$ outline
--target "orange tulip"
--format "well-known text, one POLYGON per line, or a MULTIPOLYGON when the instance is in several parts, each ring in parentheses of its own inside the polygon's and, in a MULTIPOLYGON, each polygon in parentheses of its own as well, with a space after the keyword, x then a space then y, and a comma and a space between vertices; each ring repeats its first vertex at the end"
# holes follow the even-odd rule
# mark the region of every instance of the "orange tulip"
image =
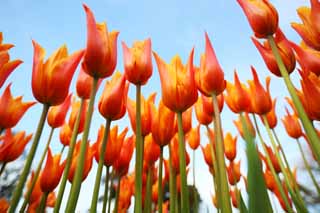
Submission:
MULTIPOLYGON (((275 37, 275 41, 279 51, 280 55, 285 66, 287 71, 289 74, 293 72, 295 68, 296 62, 294 53, 291 47, 289 42, 283 33, 279 28, 276 32, 275 37)), ((253 38, 252 39, 252 40, 254 44, 260 53, 266 65, 270 72, 279 77, 283 77, 282 76, 275 58, 273 54, 270 46, 268 42, 267 41, 263 44, 260 43, 257 39, 253 38)))
MULTIPOLYGON (((273 129, 276 127, 277 123, 277 118, 275 109, 276 103, 276 99, 273 99, 272 104, 272 108, 266 115, 267 121, 270 128, 273 129)), ((260 117, 263 123, 263 118, 261 115, 260 117)))
POLYGON ((234 185, 239 182, 241 177, 240 168, 240 162, 242 161, 240 161, 237 163, 233 162, 232 160, 227 168, 228 179, 230 184, 233 185, 234 185))
POLYGON ((104 78, 112 75, 116 66, 117 60, 117 40, 119 32, 115 31, 109 33, 105 22, 98 24, 96 22, 93 14, 89 7, 83 4, 84 9, 86 13, 87 23, 87 45, 86 50, 82 64, 82 68, 86 73, 95 78, 104 78))
POLYGON ((0 136, 0 142, 1 140, 0 147, 0 162, 5 163, 13 161, 17 159, 23 152, 25 147, 32 137, 32 134, 26 136, 24 131, 19 132, 13 135, 11 129, 6 129, 5 134, 0 136))
POLYGON ((297 139, 304 135, 303 134, 299 120, 299 118, 298 116, 294 114, 290 114, 287 108, 286 107, 286 111, 287 115, 282 118, 282 121, 288 135, 293 138, 297 139))
MULTIPOLYGON (((271 147, 270 147, 266 145, 265 145, 271 161, 276 173, 280 173, 281 172, 281 168, 278 160, 274 152, 271 147)), ((260 156, 265 163, 267 167, 267 169, 271 170, 270 169, 270 168, 267 162, 267 161, 266 157, 262 154, 260 152, 260 156)), ((279 146, 277 149, 279 150, 279 146)))
MULTIPOLYGON (((279 189, 277 188, 273 191, 277 198, 282 208, 285 212, 289 212, 288 211, 287 207, 282 197, 279 189)), ((289 204, 292 208, 292 201, 289 196, 287 187, 285 183, 282 183, 284 192, 286 197, 289 202, 289 204)))
POLYGON ((249 92, 251 99, 252 112, 260 115, 264 115, 271 111, 272 107, 272 102, 269 89, 270 83, 270 77, 266 77, 266 85, 267 91, 263 88, 259 80, 256 70, 252 67, 251 68, 253 76, 253 80, 248 81, 250 89, 249 92))
POLYGON ((205 147, 201 146, 202 151, 204 159, 209 168, 212 168, 213 166, 213 162, 211 153, 211 149, 210 144, 206 144, 206 146, 205 147))
POLYGON ((128 89, 128 85, 126 82, 125 77, 118 72, 116 72, 112 78, 111 81, 107 81, 102 95, 99 101, 98 107, 100 113, 104 118, 112 120, 117 120, 121 118, 125 115, 126 109, 126 105, 128 89))
POLYGON ((278 27, 278 14, 276 10, 272 4, 267 0, 237 0, 244 12, 254 33, 257 38, 266 38, 271 35, 273 35, 276 31, 278 27))
POLYGON ((205 53, 201 57, 200 65, 200 69, 196 69, 195 78, 197 86, 200 91, 207 96, 212 96, 213 94, 218 95, 223 92, 226 86, 226 82, 224 79, 224 74, 219 64, 213 48, 207 33, 205 33, 205 53))
MULTIPOLYGON (((316 26, 320 24, 314 24, 311 17, 315 18, 314 13, 314 11, 312 15, 312 11, 310 8, 306 7, 301 7, 297 9, 297 11, 298 15, 302 21, 302 24, 295 23, 291 23, 292 29, 293 27, 307 45, 314 49, 319 51, 320 49, 320 31, 317 31, 316 26)), ((315 9, 313 6, 313 12, 315 9)), ((318 9, 315 10, 319 10, 320 9, 318 9)))
POLYGON ((66 99, 65 99, 63 103, 57 106, 51 107, 49 110, 47 118, 48 124, 53 128, 57 128, 63 125, 65 118, 70 106, 71 100, 71 95, 70 93, 66 99))
POLYGON ((224 138, 224 147, 225 155, 228 159, 228 160, 232 162, 235 159, 237 151, 237 136, 233 137, 232 136, 230 132, 228 132, 224 138))
MULTIPOLYGON (((188 133, 191 130, 192 126, 192 108, 189 108, 189 109, 183 112, 182 115, 182 123, 183 131, 184 133, 188 133)), ((178 132, 178 127, 176 124, 176 129, 178 132)), ((177 121, 177 119, 175 120, 177 121)), ((177 122, 175 123, 177 124, 177 122)))
POLYGON ((225 96, 225 100, 227 104, 231 111, 235 112, 233 113, 247 112, 251 111, 251 103, 247 88, 244 84, 240 83, 240 81, 236 72, 235 70, 234 75, 234 82, 235 80, 234 86, 231 82, 227 82, 226 92, 227 90, 227 95, 225 96))
POLYGON ((158 144, 156 143, 155 142, 153 138, 151 133, 145 137, 144 144, 144 160, 147 164, 151 166, 152 165, 157 161, 160 155, 160 148, 158 144))
POLYGON ((317 0, 310 0, 311 6, 311 12, 310 17, 311 15, 311 20, 313 24, 314 29, 320 34, 320 2, 317 0))
POLYGON ((1 88, 8 77, 23 61, 19 60, 16 60, 10 61, 10 57, 7 51, 5 51, 12 47, 6 46, 11 44, 1 44, 2 40, 2 34, 1 32, 0 39, 0 88, 1 88))
POLYGON ((134 43, 132 48, 128 48, 126 44, 122 41, 123 53, 123 57, 125 73, 126 79, 130 82, 136 85, 142 85, 146 84, 149 78, 151 77, 152 73, 152 69, 151 44, 151 40, 150 38, 143 41, 139 41, 135 42, 134 43))
MULTIPOLYGON (((144 136, 148 135, 151 131, 152 117, 151 110, 152 104, 154 104, 156 93, 152 93, 148 98, 149 99, 145 100, 142 94, 141 97, 141 128, 142 136, 144 136)), ((128 98, 127 103, 127 108, 130 120, 131 126, 134 132, 136 131, 136 102, 128 98)))
MULTIPOLYGON (((244 117, 247 125, 248 131, 250 132, 251 136, 255 137, 256 134, 255 129, 249 117, 248 113, 244 113, 244 117)), ((240 134, 243 139, 244 137, 244 131, 240 117, 239 116, 238 120, 235 120, 234 123, 240 134)))
MULTIPOLYGON (((84 99, 89 99, 90 97, 91 92, 92 88, 93 81, 93 77, 89 75, 81 68, 76 82, 76 91, 79 98, 84 99)), ((99 79, 98 83, 98 87, 99 87, 102 81, 102 79, 99 79)))
POLYGON ((12 96, 10 89, 11 84, 9 84, 6 88, 2 95, 0 99, 0 129, 5 129, 14 127, 19 121, 27 110, 36 103, 34 102, 22 102, 22 96, 21 96, 14 98, 12 96))
POLYGON ((270 170, 266 169, 264 173, 264 177, 266 185, 269 190, 274 191, 277 187, 275 179, 270 170))
POLYGON ((236 189, 233 190, 230 190, 230 193, 232 204, 234 208, 238 208, 237 197, 236 198, 237 195, 235 194, 240 192, 236 189))
POLYGON ((158 193, 159 195, 158 190, 158 179, 152 186, 152 199, 153 203, 157 204, 158 200, 158 193))
POLYGON ((192 128, 186 135, 186 139, 191 149, 195 150, 199 147, 200 143, 200 126, 199 124, 196 128, 192 128))
POLYGON ((7 200, 7 199, 3 197, 1 198, 0 199, 0 212, 3 213, 7 212, 7 211, 9 208, 10 204, 7 200))
POLYGON ((65 164, 65 160, 62 164, 60 161, 61 157, 60 153, 54 156, 52 156, 51 150, 50 148, 48 149, 47 160, 45 166, 41 174, 40 181, 40 186, 42 191, 45 192, 50 192, 54 190, 59 183, 65 164))
POLYGON ((117 212, 127 212, 127 210, 130 206, 131 202, 131 198, 133 194, 133 188, 132 186, 134 185, 132 181, 126 176, 125 176, 121 178, 120 184, 120 188, 118 208, 117 212))
POLYGON ((4 44, 3 41, 3 34, 4 33, 0 32, 0 51, 5 51, 11 49, 13 47, 15 46, 12 44, 4 44))
MULTIPOLYGON (((92 167, 92 160, 95 153, 95 151, 92 146, 89 145, 89 141, 87 144, 85 158, 84 168, 83 172, 82 181, 84 181, 87 177, 92 167)), ((68 177, 69 182, 72 183, 73 181, 75 172, 78 165, 78 160, 80 153, 80 147, 81 141, 78 141, 75 147, 75 149, 72 157, 72 161, 68 177)))
POLYGON ((39 44, 32 40, 34 49, 33 63, 32 76, 32 89, 34 97, 41 103, 46 104, 53 106, 61 104, 65 99, 67 97, 70 84, 74 73, 82 57, 84 52, 83 50, 75 52, 71 55, 68 55, 68 51, 66 46, 64 45, 61 47, 54 53, 44 62, 45 50, 39 44))
MULTIPOLYGON (((68 121, 69 126, 73 131, 75 123, 79 112, 81 103, 79 100, 73 99, 71 109, 71 113, 69 119, 69 123, 68 121)), ((79 133, 83 132, 84 128, 86 114, 88 106, 88 100, 83 100, 83 104, 84 104, 83 108, 81 112, 80 122, 79 124, 78 133, 79 133)))
MULTIPOLYGON (((195 110, 196 117, 199 123, 203 125, 208 125, 213 122, 214 111, 213 106, 213 102, 211 97, 207 97, 202 94, 198 97, 198 99, 194 106, 195 110)), ((223 96, 218 96, 218 99, 218 100, 222 100, 219 97, 221 97, 223 96)), ((222 101, 219 101, 219 107, 221 106, 220 103, 222 101)))
MULTIPOLYGON (((178 146, 179 148, 178 140, 178 136, 177 134, 171 139, 170 143, 171 149, 170 157, 171 155, 172 166, 176 174, 180 174, 179 159, 178 146)), ((186 159, 186 165, 187 167, 190 162, 190 158, 189 155, 187 151, 185 151, 186 159)))
POLYGON ((196 85, 194 79, 194 72, 193 61, 194 49, 192 49, 186 66, 183 65, 179 56, 176 56, 172 59, 170 64, 166 64, 155 52, 154 54, 157 64, 161 82, 162 96, 163 103, 170 109, 175 112, 182 112, 186 110, 190 107, 196 102, 198 95, 196 85))
POLYGON ((174 126, 174 122, 175 116, 174 112, 173 112, 163 104, 162 100, 160 100, 158 110, 156 109, 154 105, 152 105, 152 123, 151 127, 152 135, 156 143, 160 146, 164 146, 170 143, 171 138, 173 137, 175 133, 174 126))
MULTIPOLYGON (((29 204, 35 203, 39 203, 42 195, 42 193, 40 185, 40 178, 37 178, 35 185, 31 193, 29 200, 29 204)), ((30 178, 27 182, 26 187, 28 189, 31 187, 31 184, 33 180, 34 176, 34 171, 32 171, 31 174, 30 178)), ((40 172, 40 176, 41 178, 41 174, 40 172)), ((28 191, 30 190, 26 190, 28 191)))
POLYGON ((127 174, 129 166, 131 160, 135 145, 135 137, 133 136, 130 137, 125 139, 125 140, 122 145, 121 150, 116 160, 113 164, 113 167, 115 171, 116 175, 121 176, 125 176, 123 175, 127 174))
POLYGON ((68 124, 66 123, 64 123, 60 129, 60 132, 59 137, 60 141, 64 146, 68 146, 70 143, 72 135, 72 131, 68 124))

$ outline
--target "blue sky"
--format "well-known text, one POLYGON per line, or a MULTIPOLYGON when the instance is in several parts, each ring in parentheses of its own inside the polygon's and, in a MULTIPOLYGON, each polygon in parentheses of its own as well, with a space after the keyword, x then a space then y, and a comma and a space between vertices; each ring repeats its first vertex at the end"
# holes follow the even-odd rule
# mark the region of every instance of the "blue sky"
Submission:
MULTIPOLYGON (((152 37, 152 49, 168 62, 174 55, 179 54, 185 61, 191 50, 195 46, 195 62, 198 66, 200 54, 204 51, 204 32, 207 31, 211 40, 227 80, 233 81, 233 70, 237 69, 241 80, 251 79, 250 65, 255 66, 262 81, 269 73, 257 51, 251 41, 252 32, 246 19, 240 7, 236 1, 217 0, 213 1, 206 0, 196 1, 172 1, 168 0, 156 1, 104 0, 81 1, 71 0, 67 1, 59 0, 52 1, 46 0, 3 0, 0 9, 0 29, 3 33, 5 43, 12 43, 16 45, 10 52, 12 59, 19 58, 25 62, 8 78, 6 84, 13 81, 12 90, 14 95, 24 95, 24 100, 34 100, 31 90, 31 79, 33 50, 31 40, 34 39, 46 49, 48 55, 63 44, 67 44, 70 52, 86 47, 86 21, 82 3, 86 3, 94 12, 97 22, 107 21, 109 30, 116 30, 120 31, 118 43, 118 62, 117 69, 123 71, 122 51, 120 42, 125 41, 130 47, 135 40, 141 40, 152 37)), ((298 20, 295 9, 302 5, 309 5, 308 0, 271 0, 278 10, 280 18, 280 26, 290 40, 299 41, 299 37, 290 26, 290 22, 298 20)), ((203 199, 210 205, 210 192, 207 188, 212 185, 210 176, 202 158, 202 153, 198 149, 197 154, 198 158, 197 162, 203 181, 199 181, 199 188, 203 199)), ((30 109, 15 129, 20 130, 25 130, 29 133, 35 130, 36 123, 40 114, 41 106, 39 104, 30 109)), ((147 85, 143 87, 143 93, 147 96, 154 91, 158 92, 158 99, 160 95, 160 81, 155 62, 154 67, 154 73, 147 85)), ((274 94, 281 100, 287 93, 280 78, 272 77, 271 87, 274 94)), ((222 119, 225 130, 229 130, 236 134, 235 129, 231 121, 234 117, 225 106, 222 119)), ((90 134, 90 138, 93 142, 98 129, 103 120, 96 110, 94 117, 90 134)), ((295 150, 295 146, 289 146, 286 135, 279 122, 279 137, 284 139, 287 148, 295 150)), ((91 186, 96 171, 92 171, 88 179, 83 186, 91 192, 91 186)), ((52 144, 55 151, 61 150, 58 140, 58 131, 56 131, 55 140, 52 144)), ((283 115, 284 101, 280 100, 276 110, 283 115)), ((47 127, 41 140, 40 151, 49 133, 47 127)), ((120 122, 115 122, 123 128, 130 123, 127 118, 120 122)), ((89 203, 81 202, 79 209, 88 209, 89 203)), ((243 153, 243 142, 239 140, 240 153, 243 153)), ((134 90, 131 85, 130 95, 134 99, 134 90)), ((85 202, 87 197, 82 195, 80 199, 85 202)), ((297 74, 293 74, 293 79, 297 82, 297 74)), ((204 135, 201 144, 207 143, 204 135)), ((73 83, 71 90, 76 91, 73 83)), ((100 94, 103 86, 104 82, 100 89, 100 94)), ((290 155, 293 159, 296 155, 290 155)))

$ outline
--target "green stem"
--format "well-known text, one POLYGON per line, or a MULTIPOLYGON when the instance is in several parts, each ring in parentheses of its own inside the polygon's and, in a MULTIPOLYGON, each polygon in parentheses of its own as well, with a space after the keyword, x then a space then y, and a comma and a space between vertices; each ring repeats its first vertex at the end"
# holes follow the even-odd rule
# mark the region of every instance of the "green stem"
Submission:
POLYGON ((152 166, 150 165, 148 165, 147 177, 146 194, 144 206, 144 212, 147 213, 151 213, 152 207, 151 209, 152 205, 151 199, 152 193, 152 166))
POLYGON ((170 213, 175 213, 176 211, 176 197, 177 193, 176 180, 176 174, 173 168, 172 157, 172 152, 170 144, 169 147, 169 173, 170 171, 169 177, 169 181, 170 203, 170 213))
POLYGON ((25 195, 25 198, 21 208, 20 207, 20 212, 25 212, 25 209, 29 202, 29 200, 35 185, 39 176, 43 162, 46 156, 47 151, 51 142, 54 131, 55 128, 51 128, 51 129, 48 140, 47 141, 45 148, 43 151, 42 155, 37 167, 36 171, 34 175, 30 186, 27 191, 25 195))
POLYGON ((135 172, 136 176, 135 183, 135 199, 134 212, 137 213, 141 213, 142 211, 142 179, 143 159, 143 142, 142 138, 141 121, 141 85, 136 85, 136 155, 135 172))
POLYGON ((159 166, 158 183, 158 213, 162 213, 163 194, 162 189, 162 175, 163 159, 163 148, 165 147, 161 146, 160 147, 160 151, 159 166))
POLYGON ((43 213, 45 212, 47 197, 48 199, 49 192, 44 192, 41 198, 41 200, 39 206, 36 211, 36 213, 43 213))
POLYGON ((303 106, 297 94, 296 93, 295 88, 293 84, 290 79, 289 75, 280 55, 279 51, 274 40, 273 36, 268 36, 268 40, 278 65, 279 69, 284 80, 291 97, 299 116, 303 126, 306 133, 306 135, 315 154, 316 158, 319 163, 320 159, 320 141, 316 131, 315 130, 303 107, 303 106))
MULTIPOLYGON (((110 195, 108 198, 108 207, 107 212, 110 213, 111 209, 111 202, 112 198, 110 195)), ((114 173, 115 175, 114 171, 114 169, 111 173, 111 174, 110 188, 114 187, 113 186, 113 182, 112 184, 114 177, 114 173)))
POLYGON ((106 176, 105 187, 103 201, 103 206, 102 213, 106 213, 107 201, 108 201, 109 185, 109 178, 110 174, 109 172, 110 166, 106 166, 106 176))
POLYGON ((78 160, 78 164, 72 184, 71 192, 70 192, 68 201, 66 209, 67 212, 75 212, 76 207, 78 199, 80 192, 82 181, 84 167, 86 151, 87 147, 89 131, 90 131, 90 126, 92 118, 93 110, 95 99, 97 88, 98 78, 94 78, 91 92, 89 104, 87 113, 86 114, 85 126, 84 131, 82 136, 82 140, 80 146, 80 152, 78 160))
POLYGON ((81 99, 80 108, 78 114, 76 118, 75 124, 72 131, 72 134, 70 142, 67 156, 66 160, 66 164, 64 170, 62 179, 60 185, 56 201, 54 208, 54 213, 59 213, 60 211, 61 204, 65 189, 66 184, 71 166, 72 162, 72 157, 74 150, 77 138, 78 132, 81 116, 85 102, 85 100, 83 99, 81 99))
POLYGON ((4 171, 7 164, 7 162, 3 162, 0 170, 0 177, 4 171))
POLYGON ((193 212, 198 212, 198 199, 196 187, 195 169, 195 161, 196 159, 195 150, 193 150, 193 199, 194 197, 193 202, 193 212))
POLYGON ((182 112, 178 112, 177 114, 178 122, 178 129, 179 149, 179 167, 180 171, 181 189, 181 208, 182 212, 189 212, 189 203, 188 188, 187 184, 186 165, 186 160, 185 147, 184 136, 182 118, 182 112))
POLYGON ((320 188, 312 172, 309 164, 308 163, 306 158, 302 147, 300 143, 299 139, 297 139, 298 146, 303 160, 305 167, 310 176, 315 187, 317 191, 318 195, 320 195, 320 188))
POLYGON ((90 212, 93 213, 97 212, 97 203, 99 194, 99 190, 100 186, 102 172, 103 168, 104 160, 106 149, 109 133, 111 122, 111 120, 110 119, 106 119, 106 125, 102 142, 101 147, 99 147, 100 152, 99 159, 98 168, 97 170, 95 182, 93 194, 91 202, 91 205, 90 212))
POLYGON ((114 208, 113 213, 117 213, 118 211, 119 198, 121 182, 121 176, 119 176, 118 179, 118 183, 116 193, 116 197, 115 204, 114 208))
POLYGON ((19 181, 16 187, 11 200, 10 207, 8 211, 10 213, 14 213, 16 209, 18 204, 24 187, 33 161, 38 145, 42 132, 44 126, 48 111, 50 106, 47 104, 43 104, 43 108, 39 122, 37 128, 31 148, 27 157, 25 165, 19 179, 19 181))
POLYGON ((218 196, 220 197, 219 202, 222 212, 232 212, 231 206, 229 189, 227 177, 226 173, 226 169, 224 155, 224 148, 222 132, 220 113, 217 97, 216 95, 212 95, 213 100, 214 114, 214 119, 215 141, 216 150, 217 167, 217 171, 218 181, 218 188, 220 188, 218 191, 218 196))

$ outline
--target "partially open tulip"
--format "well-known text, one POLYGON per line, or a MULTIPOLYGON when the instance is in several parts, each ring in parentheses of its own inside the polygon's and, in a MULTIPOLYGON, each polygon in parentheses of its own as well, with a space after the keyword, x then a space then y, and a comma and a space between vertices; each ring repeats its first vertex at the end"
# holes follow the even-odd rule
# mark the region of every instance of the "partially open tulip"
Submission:
MULTIPOLYGON (((152 93, 148 98, 149 99, 145 100, 142 94, 141 99, 141 130, 142 136, 144 136, 148 135, 151 131, 152 117, 151 110, 152 104, 154 104, 156 93, 152 93)), ((127 103, 127 108, 130 120, 131 126, 134 132, 136 131, 136 102, 128 98, 127 103)))
POLYGON ((119 32, 115 31, 109 33, 107 27, 106 23, 97 24, 94 16, 92 12, 89 7, 84 4, 83 6, 85 10, 86 14, 87 22, 87 45, 86 50, 82 64, 83 69, 86 73, 95 78, 104 78, 112 75, 116 66, 117 60, 117 40, 119 32))
MULTIPOLYGON (((255 137, 256 134, 255 129, 249 117, 248 113, 244 113, 244 116, 248 130, 251 135, 251 136, 255 137)), ((246 138, 244 136, 244 129, 242 125, 242 123, 239 115, 238 120, 235 120, 234 123, 240 134, 242 138, 246 138)))
POLYGON ((14 127, 19 121, 27 110, 36 103, 34 102, 22 102, 22 96, 21 96, 14 98, 12 96, 10 89, 11 84, 9 84, 6 88, 1 97, 0 98, 0 129, 5 129, 14 127))
POLYGON ((130 162, 131 160, 135 145, 135 137, 133 136, 126 138, 122 145, 121 150, 116 160, 113 164, 113 166, 116 175, 121 176, 126 175, 128 171, 130 162))
POLYGON ((132 48, 128 48, 126 44, 122 41, 124 67, 126 79, 130 82, 136 85, 142 85, 146 84, 149 78, 151 77, 153 68, 152 67, 151 44, 151 40, 150 38, 143 41, 135 41, 132 48))
MULTIPOLYGON (((279 53, 288 73, 290 74, 294 71, 296 64, 295 56, 289 42, 283 33, 279 28, 276 32, 275 37, 275 42, 278 48, 279 53)), ((273 54, 270 46, 268 42, 266 40, 262 45, 257 39, 253 38, 252 39, 252 40, 254 44, 260 53, 266 65, 270 72, 279 77, 283 77, 282 76, 275 58, 273 54)))
POLYGON ((62 104, 52 107, 49 110, 47 120, 49 125, 53 128, 57 128, 63 125, 65 118, 70 106, 71 102, 71 94, 69 94, 69 95, 62 104))
MULTIPOLYGON (((179 151, 178 153, 179 148, 178 139, 178 135, 176 134, 172 139, 170 142, 171 150, 170 157, 171 155, 172 166, 176 174, 178 174, 180 173, 180 169, 179 164, 180 166, 179 157, 179 151)), ((187 151, 185 151, 186 161, 186 165, 187 167, 190 162, 190 158, 189 155, 187 151)))
MULTIPOLYGON (((266 114, 266 118, 269 126, 272 130, 273 129, 276 127, 277 123, 276 108, 275 110, 276 104, 276 99, 273 99, 272 104, 272 109, 266 114)), ((260 117, 263 123, 263 116, 260 116, 260 117)))
POLYGON ((233 137, 232 136, 230 132, 227 132, 224 138, 224 147, 225 155, 228 159, 229 161, 233 161, 235 159, 237 152, 237 136, 233 137))
POLYGON ((151 166, 152 165, 157 161, 160 155, 160 148, 158 144, 156 143, 155 142, 153 138, 151 133, 145 137, 144 144, 144 160, 147 164, 151 166))
POLYGON ((250 112, 251 110, 251 103, 250 98, 248 93, 248 89, 245 85, 241 83, 236 72, 234 72, 234 84, 227 82, 227 88, 226 86, 227 95, 225 96, 225 100, 227 104, 231 111, 235 113, 246 112, 250 112))
POLYGON ((207 144, 203 147, 202 145, 201 147, 204 159, 209 168, 212 168, 213 166, 213 162, 211 152, 211 148, 210 146, 212 145, 208 144, 207 144))
MULTIPOLYGON (((271 147, 270 147, 266 145, 265 145, 271 161, 276 173, 280 173, 281 172, 281 168, 278 160, 275 153, 274 152, 271 147)), ((263 155, 260 152, 260 157, 264 160, 266 165, 269 170, 270 170, 270 168, 267 162, 267 158, 263 155)), ((279 147, 278 148, 279 150, 279 147)))
POLYGON ((64 146, 68 146, 70 143, 72 135, 72 131, 68 124, 69 123, 64 123, 60 129, 59 137, 60 141, 64 146))
POLYGON ((266 169, 264 173, 264 177, 266 185, 269 190, 274 191, 276 188, 277 187, 275 179, 273 175, 270 170, 266 169))
POLYGON ((304 135, 303 134, 300 122, 299 123, 299 118, 298 116, 294 114, 290 114, 287 108, 286 109, 286 114, 282 119, 282 121, 284 125, 286 131, 289 136, 296 139, 297 139, 304 135))
POLYGON ((7 129, 4 135, 0 136, 0 162, 5 163, 13 161, 17 159, 23 152, 25 147, 32 137, 32 134, 26 136, 24 130, 13 135, 11 129, 7 129))
MULTIPOLYGON (((76 83, 76 91, 79 98, 84 99, 89 99, 90 97, 91 92, 92 88, 93 80, 94 80, 92 76, 88 75, 81 67, 76 83)), ((99 87, 101 82, 102 82, 102 79, 99 79, 98 83, 98 87, 99 87)))
POLYGON ((48 150, 47 159, 45 166, 41 174, 40 181, 40 186, 42 191, 45 192, 50 192, 54 190, 59 183, 63 170, 64 170, 65 162, 60 162, 61 158, 60 154, 53 156, 52 155, 50 147, 48 150))
POLYGON ((200 126, 199 124, 196 128, 192 128, 186 135, 186 139, 191 149, 195 150, 199 147, 200 143, 200 126))
POLYGON ((254 33, 257 38, 266 38, 271 35, 273 35, 276 31, 278 27, 278 14, 276 10, 273 5, 268 1, 270 0, 237 0, 244 12, 254 33))
POLYGON ((128 85, 125 78, 120 72, 116 72, 110 81, 107 81, 103 92, 98 104, 99 111, 102 116, 106 119, 115 120, 117 120, 121 118, 125 115, 126 109, 127 97, 128 89, 128 85))
POLYGON ((186 66, 183 65, 180 57, 176 56, 172 59, 170 64, 166 64, 155 52, 154 54, 157 64, 161 82, 162 96, 163 103, 170 109, 175 112, 182 112, 186 110, 190 107, 196 102, 198 95, 197 89, 194 78, 194 72, 193 61, 194 49, 192 49, 186 66))
POLYGON ((61 104, 64 101, 68 94, 71 81, 75 71, 83 55, 84 51, 78 51, 68 56, 68 51, 66 45, 64 45, 57 50, 44 62, 45 50, 39 44, 32 40, 34 49, 33 63, 32 76, 32 91, 34 96, 40 103, 47 104, 53 106, 61 104))
POLYGON ((242 161, 240 161, 237 163, 236 163, 232 161, 231 161, 228 167, 227 168, 227 173, 229 182, 231 185, 235 185, 239 181, 241 177, 240 168, 240 162, 242 161))
MULTIPOLYGON (((202 94, 198 97, 198 99, 194 106, 195 110, 196 117, 199 123, 203 125, 208 125, 212 123, 213 117, 214 115, 213 102, 211 97, 207 97, 202 94)), ((219 95, 218 97, 220 97, 219 95)), ((220 101, 218 102, 220 103, 220 101)), ((218 105, 220 106, 220 104, 218 105)))
POLYGON ((8 46, 1 45, 2 35, 1 33, 0 39, 0 88, 1 88, 8 77, 22 62, 21 60, 16 60, 10 61, 10 57, 8 52, 4 50, 1 50, 2 49, 8 48, 8 46))
MULTIPOLYGON (((71 112, 68 123, 71 130, 73 130, 75 125, 76 119, 80 110, 81 102, 80 100, 73 99, 72 102, 71 108, 71 112)), ((83 108, 81 112, 81 115, 79 124, 78 133, 79 133, 83 132, 84 128, 86 114, 88 107, 88 100, 83 100, 83 108)))
POLYGON ((219 64, 215 53, 207 33, 205 33, 205 53, 201 56, 200 67, 199 69, 196 69, 195 78, 197 86, 200 91, 207 96, 212 96, 213 94, 218 95, 223 92, 226 86, 226 82, 224 79, 224 74, 222 69, 219 64))
POLYGON ((160 99, 158 110, 153 104, 152 109, 152 123, 151 127, 152 135, 156 143, 160 146, 164 146, 170 143, 171 138, 174 136, 175 132, 174 127, 174 123, 175 115, 173 111, 172 111, 164 105, 162 101, 160 99))
POLYGON ((264 89, 259 80, 258 75, 256 71, 252 66, 251 68, 253 76, 253 80, 248 81, 250 89, 249 92, 251 99, 251 105, 253 113, 255 113, 259 115, 264 115, 268 113, 272 108, 272 102, 269 89, 270 83, 270 79, 268 76, 266 79, 266 86, 267 90, 264 89))

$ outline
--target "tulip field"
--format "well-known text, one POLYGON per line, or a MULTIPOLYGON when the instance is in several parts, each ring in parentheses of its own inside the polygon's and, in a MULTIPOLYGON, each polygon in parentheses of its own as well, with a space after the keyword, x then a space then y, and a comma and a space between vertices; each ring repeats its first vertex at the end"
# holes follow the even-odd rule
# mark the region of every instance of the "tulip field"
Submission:
MULTIPOLYGON (((259 66, 248 56, 240 38, 243 32, 225 20, 225 27, 237 31, 229 34, 233 39, 219 41, 243 47, 243 60, 248 70, 239 69, 237 63, 233 64, 233 53, 229 53, 228 66, 234 70, 224 68, 219 52, 224 50, 214 36, 220 33, 206 30, 206 24, 202 25, 201 38, 202 48, 188 44, 187 51, 167 54, 163 50, 163 42, 157 44, 170 30, 159 33, 160 37, 155 36, 139 37, 130 42, 120 36, 127 30, 114 28, 113 19, 102 20, 99 7, 91 7, 91 3, 77 3, 75 10, 84 17, 76 19, 85 30, 77 32, 78 36, 85 38, 83 48, 68 50, 68 41, 40 41, 31 33, 42 29, 28 29, 28 35, 18 33, 14 37, 29 37, 32 58, 15 58, 13 53, 19 46, 5 29, 0 28, 0 212, 102 212, 169 213, 188 212, 268 212, 319 212, 320 194, 319 166, 320 162, 320 29, 320 0, 310 0, 296 9, 297 19, 286 25, 294 32, 289 35, 287 27, 282 28, 281 17, 287 17, 279 12, 275 1, 263 0, 238 0, 233 3, 252 35, 245 40, 255 49, 254 55, 263 65, 259 66), (13 173, 12 165, 20 166, 9 189, 4 187, 4 180, 13 173), (21 124, 35 106, 39 109, 28 122, 25 130, 21 124), (29 79, 11 80, 11 76, 18 72, 25 71, 29 79), (19 90, 26 80, 30 86, 19 90), (48 47, 50 42, 61 46, 48 47), (33 94, 28 98, 22 96, 27 93, 33 94)), ((66 24, 60 21, 54 34, 69 32, 66 24)), ((66 15, 62 5, 57 14, 66 19, 74 19, 73 15, 66 15)), ((165 41, 165 47, 181 40, 175 41, 165 41)), ((156 20, 156 15, 145 22, 156 20)), ((126 7, 122 7, 125 16, 126 7)), ((170 5, 166 12, 170 13, 170 5)))

